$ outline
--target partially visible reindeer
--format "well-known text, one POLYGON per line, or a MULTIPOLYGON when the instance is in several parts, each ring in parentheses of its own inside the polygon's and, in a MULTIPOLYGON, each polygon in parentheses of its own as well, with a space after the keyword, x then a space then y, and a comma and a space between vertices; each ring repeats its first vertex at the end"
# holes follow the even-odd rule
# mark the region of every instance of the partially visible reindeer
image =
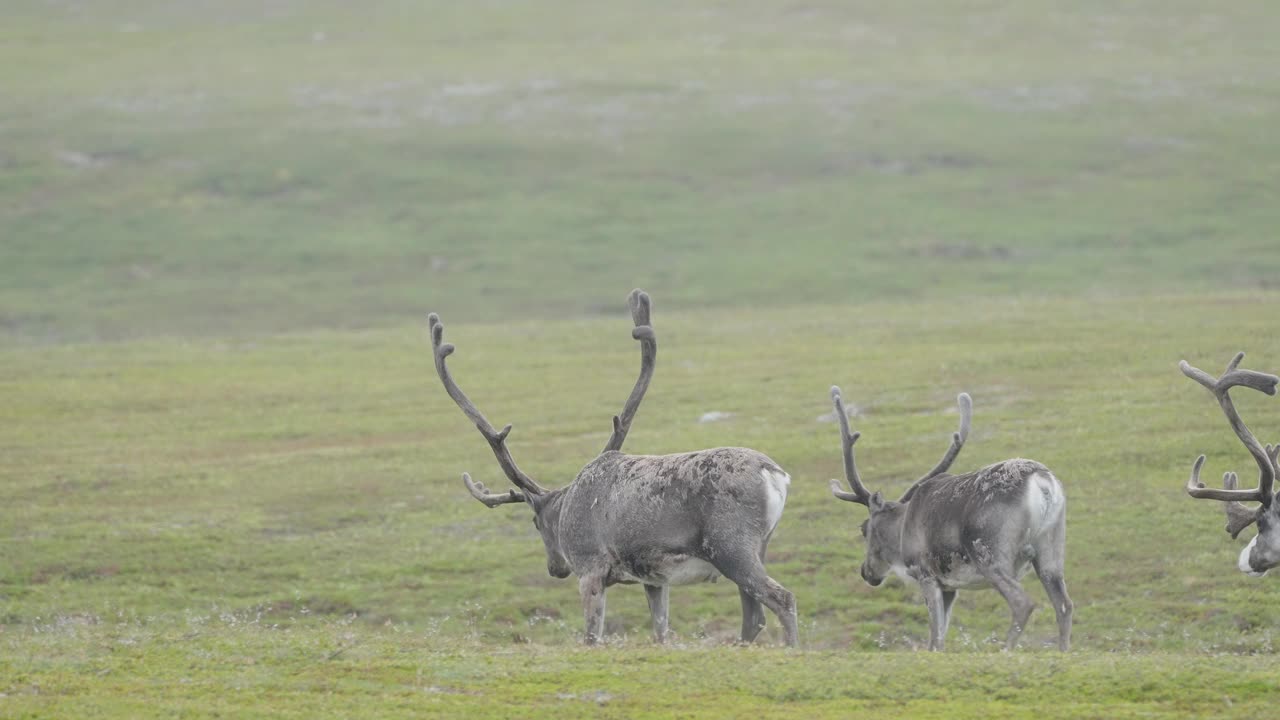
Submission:
POLYGON ((1190 365, 1184 360, 1179 363, 1184 375, 1202 385, 1215 396, 1235 434, 1253 457, 1259 469, 1259 483, 1257 489, 1243 490, 1238 488, 1238 475, 1232 471, 1224 474, 1224 489, 1207 488, 1198 478, 1206 457, 1201 454, 1195 462, 1185 490, 1194 498, 1224 501, 1227 520, 1226 530, 1234 540, 1248 526, 1257 523, 1258 533, 1240 553, 1237 563, 1239 570, 1253 577, 1262 577, 1270 569, 1280 564, 1280 503, 1276 503, 1273 488, 1277 470, 1277 457, 1280 453, 1280 445, 1261 445, 1240 417, 1229 394, 1230 388, 1238 386, 1248 387, 1268 395, 1275 395, 1280 377, 1255 371, 1238 369, 1245 353, 1240 352, 1231 360, 1222 376, 1216 379, 1207 373, 1190 365), (1241 502, 1257 502, 1261 505, 1255 509, 1246 508, 1241 502))
POLYGON ((443 343, 443 326, 435 313, 429 316, 436 370, 447 392, 486 439, 506 476, 517 489, 494 495, 464 472, 462 479, 470 494, 488 507, 523 502, 529 506, 545 546, 549 574, 560 579, 576 573, 586 621, 585 641, 591 645, 604 639, 605 589, 614 584, 643 583, 651 612, 655 640, 664 643, 667 634, 669 586, 716 580, 721 574, 738 585, 742 609, 741 642, 751 643, 765 626, 764 606, 779 617, 787 646, 797 644, 797 616, 794 595, 767 575, 764 562, 767 545, 782 515, 791 477, 763 453, 744 448, 718 448, 680 454, 655 456, 622 454, 621 447, 651 379, 656 361, 656 338, 650 323, 650 299, 638 289, 628 297, 634 324, 633 337, 641 343, 641 373, 620 415, 613 418, 613 433, 601 454, 582 468, 573 482, 561 489, 545 489, 518 468, 505 444, 512 425, 496 431, 452 379, 445 362, 455 346, 443 343))
POLYGON ((960 426, 942 460, 895 501, 886 501, 880 492, 870 493, 860 480, 852 448, 861 433, 851 433, 839 387, 830 388, 841 432, 845 473, 853 492, 843 491, 838 480, 830 480, 834 497, 867 506, 871 515, 861 528, 867 544, 867 555, 860 572, 865 582, 878 587, 890 572, 920 585, 929 613, 929 650, 942 651, 957 590, 994 586, 1008 602, 1013 618, 1007 635, 1006 650, 1013 649, 1035 606, 1018 581, 1033 567, 1054 606, 1059 630, 1058 646, 1063 652, 1069 649, 1073 607, 1064 580, 1066 499, 1061 484, 1044 465, 1028 459, 1011 459, 960 475, 946 474, 966 441, 971 421, 971 400, 967 394, 959 394, 960 426))

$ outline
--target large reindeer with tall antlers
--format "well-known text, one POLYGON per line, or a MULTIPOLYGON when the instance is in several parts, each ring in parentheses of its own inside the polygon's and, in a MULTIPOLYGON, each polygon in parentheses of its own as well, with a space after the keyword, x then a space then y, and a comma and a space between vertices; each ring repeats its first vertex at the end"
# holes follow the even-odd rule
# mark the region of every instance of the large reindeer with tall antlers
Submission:
POLYGON ((1232 429, 1253 458, 1259 469, 1259 486, 1251 490, 1238 489, 1238 475, 1233 472, 1224 473, 1224 489, 1207 488, 1198 476, 1207 457, 1200 455, 1195 462, 1185 490, 1194 498, 1224 501, 1227 520, 1226 530, 1234 540, 1248 526, 1257 523, 1258 533, 1239 555, 1237 565, 1241 571, 1253 577, 1262 577, 1270 569, 1280 564, 1280 503, 1276 503, 1273 488, 1277 470, 1277 457, 1280 453, 1280 445, 1261 445, 1240 417, 1229 394, 1230 389, 1237 386, 1247 387, 1269 395, 1275 395, 1280 378, 1274 375, 1237 368, 1245 355, 1241 351, 1231 360, 1222 376, 1216 378, 1182 360, 1179 365, 1183 374, 1208 389, 1218 401, 1232 429), (1242 502, 1257 502, 1261 505, 1254 510, 1247 507, 1242 502))
POLYGON ((614 584, 641 583, 645 587, 656 641, 664 642, 667 634, 669 586, 716 580, 721 574, 738 585, 743 615, 741 641, 751 643, 765 626, 764 606, 779 618, 788 647, 797 643, 797 619, 794 595, 767 575, 764 562, 767 545, 782 515, 791 477, 763 453, 744 448, 718 448, 680 454, 654 456, 622 454, 621 447, 650 382, 656 361, 656 338, 650 323, 650 298, 637 289, 628 297, 634 324, 633 337, 641 343, 641 373, 620 415, 613 417, 613 431, 602 453, 582 468, 573 482, 557 490, 543 487, 518 468, 505 444, 512 425, 496 430, 456 384, 445 363, 456 348, 443 342, 443 325, 434 312, 429 318, 436 370, 449 395, 485 437, 507 478, 517 489, 495 494, 464 472, 462 480, 473 497, 490 508, 509 503, 528 504, 545 546, 549 574, 560 579, 576 573, 586 621, 585 641, 591 645, 604 639, 605 589, 614 584))
POLYGON ((1006 650, 1013 649, 1035 606, 1018 581, 1033 567, 1054 606, 1059 631, 1058 648, 1069 650, 1073 605, 1067 593, 1064 577, 1065 543, 1065 495, 1057 478, 1042 464, 1028 459, 1009 459, 960 476, 946 473, 966 442, 971 422, 971 400, 967 394, 959 394, 960 426, 942 460, 895 501, 886 501, 880 492, 870 493, 860 479, 852 449, 861 433, 851 433, 839 387, 832 387, 831 394, 841 433, 845 474, 852 491, 843 491, 838 480, 831 480, 832 493, 839 499, 868 506, 870 517, 861 527, 868 551, 860 572, 865 582, 878 587, 890 572, 920 585, 929 613, 929 649, 942 651, 957 590, 993 586, 1008 601, 1013 620, 1007 635, 1006 650))

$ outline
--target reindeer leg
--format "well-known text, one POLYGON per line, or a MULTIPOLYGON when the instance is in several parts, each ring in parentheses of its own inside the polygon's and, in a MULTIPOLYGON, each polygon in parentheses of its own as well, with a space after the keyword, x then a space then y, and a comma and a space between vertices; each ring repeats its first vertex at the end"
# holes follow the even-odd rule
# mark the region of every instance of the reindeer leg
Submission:
POLYGON ((654 639, 657 644, 665 644, 668 630, 669 586, 657 586, 646 584, 644 586, 652 619, 652 624, 654 639))
POLYGON ((795 598, 793 594, 767 575, 765 568, 758 555, 752 551, 718 556, 712 564, 728 579, 738 585, 741 594, 747 596, 769 608, 778 618, 783 628, 785 642, 788 647, 795 647, 798 642, 797 615, 795 598))
POLYGON ((1001 568, 988 565, 981 565, 977 568, 982 574, 1001 594, 1009 605, 1012 615, 1012 621, 1007 637, 1005 651, 1011 651, 1015 648, 1017 640, 1024 629, 1035 608, 1035 604, 1012 575, 1001 568))
MULTIPOLYGON (((948 634, 953 605, 958 591, 952 590, 944 590, 941 592, 942 608, 942 626, 939 634, 940 641, 945 641, 946 634, 948 634)), ((939 649, 941 651, 941 642, 939 649)))
POLYGON ((579 587, 583 606, 585 621, 585 644, 592 645, 602 642, 604 638, 605 596, 605 584, 603 575, 587 575, 580 578, 579 587))
POLYGON ((1065 582, 1060 571, 1056 574, 1040 573, 1039 577, 1044 588, 1054 607, 1059 631, 1058 648, 1064 652, 1069 651, 1072 624, 1073 604, 1067 593, 1065 582))
POLYGON ((936 581, 932 579, 921 579, 920 587, 929 615, 929 641, 928 650, 933 651, 942 651, 944 646, 946 619, 946 610, 944 603, 943 591, 936 581))
POLYGON ((766 621, 763 604, 757 600, 741 588, 739 588, 742 610, 742 627, 740 641, 746 645, 753 642, 766 625, 766 621))
POLYGON ((1064 576, 1065 522, 1060 522, 1037 551, 1037 555, 1033 562, 1034 569, 1054 608, 1059 632, 1058 646, 1061 651, 1065 652, 1069 650, 1073 611, 1073 604, 1067 593, 1064 576))
POLYGON ((798 618, 797 607, 794 594, 768 576, 764 574, 764 596, 759 598, 762 603, 775 613, 783 627, 785 644, 789 647, 796 647, 798 643, 798 618))
MULTIPOLYGON (((739 641, 746 645, 752 643, 766 626, 766 621, 763 604, 740 588, 739 590, 742 609, 742 628, 739 641)), ((760 562, 764 564, 769 538, 766 538, 759 554, 760 562)))

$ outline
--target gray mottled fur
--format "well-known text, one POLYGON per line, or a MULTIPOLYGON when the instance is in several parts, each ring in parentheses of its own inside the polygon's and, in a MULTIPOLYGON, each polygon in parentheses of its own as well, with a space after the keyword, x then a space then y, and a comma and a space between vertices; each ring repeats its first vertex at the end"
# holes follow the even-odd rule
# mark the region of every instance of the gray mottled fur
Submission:
POLYGON ((512 426, 496 430, 454 381, 445 361, 456 349, 443 341, 443 325, 434 313, 429 318, 436 369, 449 395, 486 439, 505 475, 517 489, 494 495, 464 472, 464 484, 473 497, 490 508, 523 501, 531 507, 546 550, 548 572, 556 578, 578 575, 588 644, 603 638, 606 589, 613 584, 639 583, 644 586, 658 643, 665 640, 669 622, 669 586, 713 580, 723 575, 738 585, 743 617, 741 640, 751 643, 765 626, 763 607, 768 607, 779 617, 789 647, 798 642, 795 597, 765 573, 764 560, 768 542, 781 516, 790 479, 770 458, 746 448, 720 448, 663 456, 628 455, 619 451, 651 379, 656 357, 656 338, 649 324, 650 300, 638 289, 629 298, 635 328, 632 334, 641 344, 641 373, 620 415, 613 418, 613 432, 603 452, 581 469, 573 484, 553 491, 540 486, 518 468, 505 444, 512 426))
MULTIPOLYGON (((1008 602, 1013 619, 1006 639, 1006 649, 1013 649, 1035 606, 1018 581, 1029 571, 1034 569, 1054 606, 1058 625, 1060 650, 1069 650, 1073 605, 1067 593, 1064 578, 1066 511, 1061 484, 1045 466, 1030 459, 1011 459, 960 475, 945 474, 947 461, 911 487, 899 501, 885 501, 880 493, 869 494, 862 485, 853 462, 852 445, 857 438, 841 423, 846 445, 846 470, 853 494, 832 487, 837 497, 869 506, 870 516, 861 528, 867 542, 867 556, 861 568, 862 579, 876 587, 892 572, 919 585, 930 614, 930 650, 943 650, 954 598, 959 590, 994 587, 1008 602)), ((833 387, 833 397, 840 412, 839 390, 833 387)), ((953 446, 947 457, 954 459, 959 447, 953 446)))
POLYGON ((605 588, 615 584, 644 583, 653 617, 655 638, 663 641, 667 624, 667 588, 674 584, 713 581, 722 575, 738 585, 743 602, 743 642, 751 642, 765 623, 760 605, 770 608, 781 620, 788 645, 796 644, 796 610, 794 596, 765 573, 764 558, 774 526, 770 524, 768 474, 786 475, 775 463, 760 452, 744 448, 719 448, 675 455, 639 456, 607 451, 585 466, 571 485, 534 498, 531 502, 547 553, 549 573, 557 577, 579 576, 589 643, 602 638, 605 588))

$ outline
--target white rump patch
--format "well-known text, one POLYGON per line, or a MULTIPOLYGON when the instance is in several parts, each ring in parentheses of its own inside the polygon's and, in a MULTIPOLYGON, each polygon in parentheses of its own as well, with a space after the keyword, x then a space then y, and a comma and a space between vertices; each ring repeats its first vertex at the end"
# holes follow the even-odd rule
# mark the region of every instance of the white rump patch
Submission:
POLYGON ((761 470, 761 475, 765 486, 766 508, 766 531, 771 532, 776 528, 783 512, 791 479, 787 473, 774 471, 766 468, 761 470))
POLYGON ((1058 521, 1065 509, 1065 496, 1060 483, 1051 473, 1037 472, 1030 477, 1027 484, 1026 503, 1030 519, 1030 529, 1033 535, 1038 535, 1058 521))

